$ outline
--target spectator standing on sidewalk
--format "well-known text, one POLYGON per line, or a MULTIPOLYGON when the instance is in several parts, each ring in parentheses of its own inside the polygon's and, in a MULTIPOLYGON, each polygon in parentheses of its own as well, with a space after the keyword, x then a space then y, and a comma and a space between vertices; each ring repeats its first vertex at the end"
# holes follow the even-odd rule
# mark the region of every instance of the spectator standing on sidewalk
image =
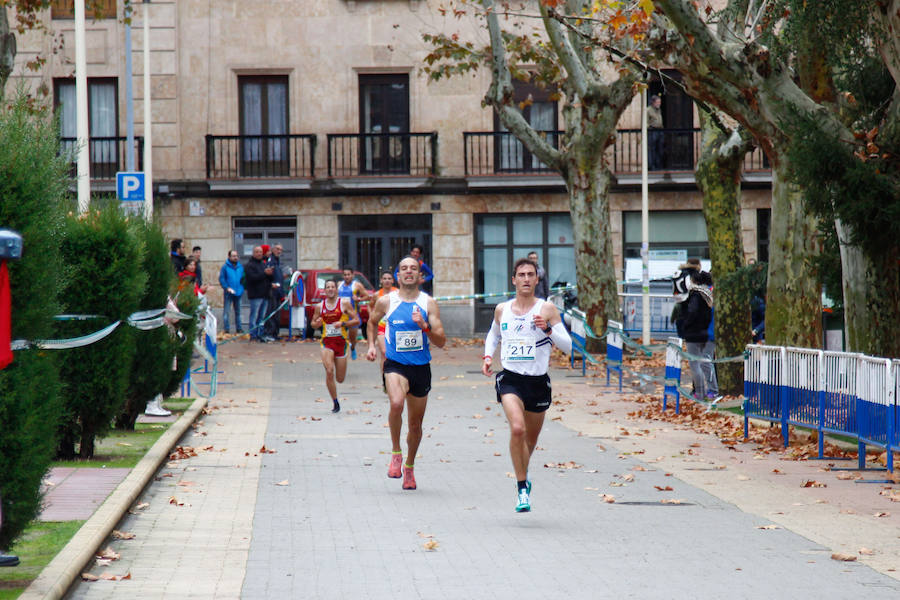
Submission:
POLYGON ((190 286, 195 294, 198 298, 207 292, 207 286, 199 284, 196 275, 197 263, 196 259, 191 256, 186 259, 184 270, 179 275, 180 282, 181 282, 179 287, 186 286, 184 287, 190 286))
POLYGON ((194 246, 192 250, 192 256, 196 261, 196 280, 199 286, 203 286, 203 281, 201 261, 202 248, 199 246, 194 246))
MULTIPOLYGON (((266 267, 272 269, 271 278, 271 287, 266 315, 275 311, 284 299, 284 290, 282 285, 283 275, 280 259, 283 249, 282 244, 275 244, 266 260, 266 267)), ((279 334, 280 326, 279 315, 276 315, 267 321, 264 328, 267 336, 273 339, 277 339, 279 334)))
POLYGON ((233 309, 236 333, 243 333, 240 311, 240 301, 245 289, 243 285, 245 276, 243 265, 239 261, 239 256, 237 250, 231 250, 219 273, 219 282, 223 290, 224 298, 224 332, 231 333, 231 327, 229 311, 233 309))
POLYGON ((267 268, 263 260, 263 250, 261 246, 255 246, 252 255, 244 267, 247 295, 250 302, 250 312, 249 323, 250 339, 266 343, 271 340, 264 335, 262 321, 266 315, 266 310, 271 288, 271 269, 267 268))
MULTIPOLYGON (((689 291, 683 316, 682 331, 686 346, 687 353, 694 356, 706 358, 706 345, 708 341, 708 330, 711 320, 713 300, 711 289, 702 284, 702 278, 699 270, 690 273, 689 291)), ((706 393, 706 380, 702 361, 688 359, 694 388, 694 398, 698 400, 704 400, 706 393)))
POLYGON ((548 298, 550 288, 547 274, 544 268, 540 266, 537 252, 533 251, 527 255, 527 258, 536 264, 537 271, 537 283, 534 290, 534 295, 538 298, 545 300, 548 298))
MULTIPOLYGON (((702 363, 701 367, 704 371, 706 386, 706 399, 713 401, 719 398, 719 390, 717 380, 716 368, 714 363, 711 362, 707 363, 702 363)), ((704 348, 704 355, 708 358, 715 359, 715 302, 710 309, 710 323, 708 329, 708 340, 704 348)), ((701 285, 707 286, 711 293, 713 289, 713 282, 711 274, 705 271, 701 271, 701 285)))
POLYGON ((174 271, 177 276, 184 271, 185 264, 184 247, 183 240, 179 238, 171 240, 170 247, 170 256, 174 271))

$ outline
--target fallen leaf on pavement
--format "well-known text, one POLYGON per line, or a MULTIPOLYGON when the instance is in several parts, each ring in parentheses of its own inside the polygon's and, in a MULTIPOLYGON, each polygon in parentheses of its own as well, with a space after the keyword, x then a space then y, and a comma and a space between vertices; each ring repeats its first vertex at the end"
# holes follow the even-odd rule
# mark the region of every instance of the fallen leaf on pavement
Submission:
POLYGON ((425 533, 421 532, 417 532, 417 534, 419 537, 429 539, 434 537, 433 534, 425 533))
POLYGON ((668 504, 679 505, 684 503, 684 500, 680 499, 663 499, 659 501, 662 504, 668 504))
POLYGON ((653 487, 659 491, 673 491, 673 488, 670 486, 655 486, 653 487))
POLYGON ((128 532, 122 532, 115 529, 112 533, 112 537, 115 539, 124 540, 128 540, 133 539, 136 537, 134 533, 128 532))
POLYGON ((860 555, 872 555, 876 553, 872 550, 864 547, 859 549, 859 551, 858 551, 860 555))
POLYGON ((743 475, 738 475, 737 478, 737 480, 742 481, 746 481, 750 480, 750 477, 743 475))
POLYGON ((148 507, 149 507, 149 503, 145 502, 140 502, 142 503, 137 504, 135 508, 138 510, 142 510, 148 507))
POLYGON ((885 512, 881 511, 883 512, 878 512, 874 514, 874 517, 878 518, 891 516, 889 512, 885 512))
POLYGON ((766 530, 771 530, 780 529, 780 527, 776 525, 772 524, 767 525, 757 526, 756 527, 757 529, 766 530))
POLYGON ((100 551, 95 557, 99 559, 118 560, 121 555, 113 550, 109 546, 100 551))
POLYGON ((282 486, 287 486, 289 485, 289 481, 288 480, 285 480, 275 483, 275 485, 282 486))
POLYGON ((81 576, 83 581, 98 581, 99 577, 90 573, 82 573, 81 576))
POLYGON ((813 488, 811 487, 820 488, 824 488, 828 486, 823 483, 813 480, 805 480, 801 485, 801 487, 806 488, 813 488))
POLYGON ((631 482, 634 481, 634 475, 629 473, 622 476, 622 479, 627 482, 631 482))
POLYGON ((606 503, 615 503, 615 498, 613 495, 605 494, 601 494, 601 496, 602 500, 606 503))
POLYGON ((435 551, 439 545, 437 541, 433 539, 430 539, 423 544, 423 548, 427 551, 435 551))
POLYGON ((831 556, 831 560, 850 562, 856 561, 857 559, 856 555, 851 555, 840 553, 833 553, 831 556))

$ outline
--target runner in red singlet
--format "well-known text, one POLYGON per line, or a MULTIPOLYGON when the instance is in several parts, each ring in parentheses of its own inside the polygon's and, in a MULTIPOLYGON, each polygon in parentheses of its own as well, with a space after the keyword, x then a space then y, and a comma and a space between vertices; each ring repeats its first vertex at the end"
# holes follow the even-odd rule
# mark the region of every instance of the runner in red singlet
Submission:
POLYGON ((313 328, 323 327, 321 342, 321 356, 326 375, 326 384, 333 401, 333 413, 340 412, 340 407, 337 395, 337 383, 342 383, 345 379, 347 367, 347 350, 349 345, 347 337, 347 328, 359 326, 360 321, 356 312, 352 307, 348 298, 338 298, 337 284, 334 280, 330 280, 325 283, 325 299, 315 307, 311 324, 313 328))

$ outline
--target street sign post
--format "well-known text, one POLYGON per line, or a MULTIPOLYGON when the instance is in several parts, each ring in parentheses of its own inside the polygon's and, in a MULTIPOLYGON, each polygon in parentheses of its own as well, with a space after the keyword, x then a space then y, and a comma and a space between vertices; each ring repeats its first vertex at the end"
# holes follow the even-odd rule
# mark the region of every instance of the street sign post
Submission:
POLYGON ((116 184, 117 198, 123 202, 143 202, 145 199, 145 176, 144 172, 117 172, 116 179, 116 184))

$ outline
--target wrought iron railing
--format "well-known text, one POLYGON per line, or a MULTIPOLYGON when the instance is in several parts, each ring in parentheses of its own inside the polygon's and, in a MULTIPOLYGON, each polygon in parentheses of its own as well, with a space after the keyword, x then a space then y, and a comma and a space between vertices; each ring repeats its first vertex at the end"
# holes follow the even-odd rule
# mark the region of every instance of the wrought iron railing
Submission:
MULTIPOLYGON (((532 174, 544 174, 552 172, 527 150, 524 145, 509 132, 464 132, 464 160, 466 176, 479 176, 509 174, 525 175, 532 174)), ((700 153, 700 128, 648 130, 650 154, 648 160, 650 171, 693 171, 700 153)), ((639 174, 641 170, 641 129, 619 129, 613 146, 609 151, 614 173, 621 174, 639 174)), ((743 167, 745 171, 765 171, 770 169, 764 153, 758 148, 745 157, 743 167)), ((538 133, 558 148, 563 137, 564 131, 546 131, 538 133)))
MULTIPOLYGON (((701 130, 697 128, 690 128, 674 129, 648 129, 648 162, 650 171, 693 171, 700 156, 701 142, 701 130)), ((630 174, 637 174, 641 172, 641 129, 618 129, 613 151, 613 169, 615 173, 630 174)), ((745 156, 743 167, 744 171, 763 171, 771 169, 761 149, 757 148, 745 156)))
MULTIPOLYGON (((89 137, 88 151, 90 159, 90 176, 92 180, 114 180, 117 172, 126 170, 127 137, 122 137, 89 137)), ((64 137, 60 139, 60 151, 73 157, 77 147, 77 138, 64 137)), ((139 171, 143 169, 143 138, 135 135, 135 168, 139 171)), ((71 168, 72 176, 76 174, 76 165, 73 161, 71 168)))
MULTIPOLYGON (((464 162, 466 175, 521 174, 546 174, 554 172, 529 152, 522 142, 510 132, 464 132, 464 162)), ((558 147, 563 135, 563 131, 543 131, 538 133, 552 145, 558 147)))
POLYGON ((317 138, 315 134, 287 134, 283 135, 256 135, 206 136, 206 179, 273 178, 313 178, 315 171, 315 153, 317 138))
POLYGON ((437 173, 437 133, 391 132, 393 133, 380 133, 327 134, 327 147, 328 177, 334 177, 413 175, 414 176, 431 176, 437 173))

